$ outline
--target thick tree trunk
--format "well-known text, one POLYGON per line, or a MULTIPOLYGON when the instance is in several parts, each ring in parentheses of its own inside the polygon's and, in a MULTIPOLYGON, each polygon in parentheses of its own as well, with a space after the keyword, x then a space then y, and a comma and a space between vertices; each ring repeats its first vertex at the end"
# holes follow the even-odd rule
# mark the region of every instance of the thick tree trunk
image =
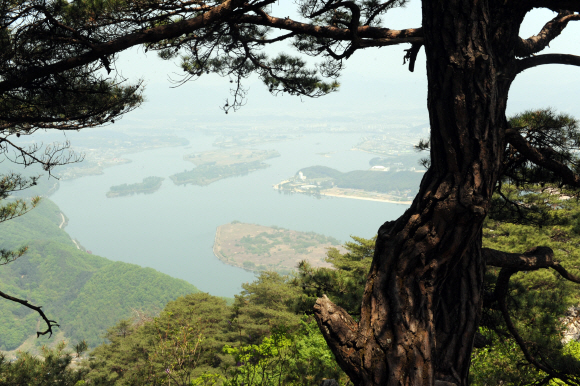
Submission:
POLYGON ((493 0, 423 0, 423 21, 428 79, 428 105, 431 127, 431 166, 423 178, 418 196, 403 216, 394 222, 385 223, 379 230, 374 258, 365 289, 360 320, 357 324, 343 311, 324 298, 317 302, 315 312, 320 327, 341 366, 357 385, 421 385, 446 384, 466 385, 474 337, 480 317, 484 266, 481 251, 481 227, 488 210, 494 186, 498 177, 505 144, 504 133, 506 126, 505 110, 510 81, 506 74, 512 66, 509 48, 513 41, 504 37, 517 35, 510 25, 517 26, 516 15, 498 19, 493 0), (505 20, 503 26, 492 20, 505 20))

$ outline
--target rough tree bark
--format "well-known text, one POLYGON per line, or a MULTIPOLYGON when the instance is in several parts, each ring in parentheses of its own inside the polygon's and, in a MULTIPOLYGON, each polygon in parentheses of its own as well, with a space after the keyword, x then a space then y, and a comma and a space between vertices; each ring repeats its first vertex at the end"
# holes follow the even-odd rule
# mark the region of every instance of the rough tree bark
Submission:
POLYGON ((365 290, 360 321, 356 323, 324 297, 317 302, 315 313, 320 326, 343 368, 357 385, 420 385, 445 384, 466 385, 471 353, 481 311, 484 262, 481 251, 481 230, 500 170, 507 126, 505 112, 509 88, 517 67, 513 52, 520 23, 525 15, 492 1, 440 1, 423 1, 423 23, 424 45, 427 57, 428 101, 431 129, 431 166, 421 182, 420 192, 404 215, 394 222, 384 224, 379 231, 375 254, 365 290))
MULTIPOLYGON (((358 2, 300 0, 305 15, 311 11, 312 24, 270 16, 266 6, 274 0, 227 0, 217 3, 164 1, 162 6, 151 1, 152 12, 133 7, 131 1, 100 19, 79 27, 80 31, 54 24, 54 31, 62 29, 60 38, 72 53, 31 68, 10 67, 13 74, 0 80, 0 93, 6 93, 61 72, 99 60, 106 64, 118 52, 138 44, 162 42, 149 47, 156 50, 185 49, 197 59, 186 71, 194 77, 212 71, 240 80, 247 75, 245 63, 252 63, 273 94, 285 92, 316 97, 319 90, 311 85, 306 89, 296 82, 296 66, 286 69, 253 52, 254 47, 303 35, 317 38, 297 45, 303 51, 321 54, 338 61, 349 58, 357 49, 412 43, 406 55, 412 71, 418 50, 424 45, 427 59, 428 102, 431 130, 431 166, 422 179, 419 193, 408 210, 398 220, 386 223, 379 229, 375 252, 364 293, 360 321, 356 321, 325 297, 318 300, 315 309, 317 321, 340 365, 357 385, 399 385, 403 386, 466 385, 471 353, 482 307, 482 287, 486 256, 505 269, 503 279, 507 283, 514 263, 530 259, 492 253, 481 249, 481 230, 500 171, 506 141, 532 162, 562 175, 566 183, 580 188, 580 177, 541 149, 535 149, 515 131, 508 128, 505 113, 509 87, 517 74, 534 66, 556 63, 580 66, 580 57, 560 54, 532 55, 541 51, 573 20, 580 20, 580 0, 422 0, 422 27, 397 31, 377 26, 369 19, 363 23, 358 2), (525 40, 518 37, 519 27, 526 13, 535 7, 547 8, 559 13, 537 35, 525 40), (232 54, 227 70, 211 67, 212 52, 216 55, 232 54), (269 40, 251 26, 264 26, 286 33, 269 40), (326 23, 317 16, 334 12, 339 8, 346 10, 326 23), (124 18, 123 12, 140 17, 124 18), (96 35, 105 37, 95 42, 96 35)), ((563 274, 563 267, 544 259, 526 269, 552 268, 563 274)), ((375 16, 392 5, 395 1, 383 1, 376 9, 375 16)), ((47 17, 40 25, 53 24, 53 17, 47 17)), ((310 78, 303 73, 299 79, 309 84, 310 78)), ((578 278, 567 275, 567 279, 580 282, 578 278)), ((46 10, 38 3, 34 9, 46 10)), ((326 69, 334 74, 334 66, 326 69)))

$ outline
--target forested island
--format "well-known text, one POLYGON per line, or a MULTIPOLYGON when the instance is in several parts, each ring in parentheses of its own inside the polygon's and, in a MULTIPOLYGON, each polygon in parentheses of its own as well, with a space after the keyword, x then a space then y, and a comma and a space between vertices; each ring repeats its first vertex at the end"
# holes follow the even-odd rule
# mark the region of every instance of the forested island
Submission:
POLYGON ((283 273, 288 273, 295 269, 300 261, 306 261, 314 267, 330 267, 325 258, 329 248, 343 249, 337 239, 312 232, 301 232, 282 228, 274 226, 270 227, 233 221, 234 222, 217 227, 213 251, 215 255, 223 262, 249 270, 256 271, 268 270, 283 273))
POLYGON ((223 150, 210 151, 188 155, 183 158, 193 163, 198 167, 191 170, 186 170, 168 177, 177 185, 190 184, 204 186, 225 178, 245 175, 251 172, 269 167, 269 165, 261 161, 279 156, 278 152, 274 150, 227 149, 223 150))
POLYGON ((245 175, 251 172, 266 168, 270 165, 257 161, 248 163, 243 163, 228 165, 223 165, 207 164, 201 165, 191 170, 175 174, 168 177, 177 185, 190 184, 204 186, 225 178, 245 175))
POLYGON ((164 178, 160 177, 151 176, 143 179, 141 183, 128 184, 124 184, 113 186, 110 189, 105 195, 109 198, 131 195, 140 193, 147 194, 153 193, 158 190, 161 186, 164 178))
POLYGON ((375 168, 368 170, 357 170, 344 173, 325 166, 313 166, 302 169, 293 177, 274 186, 274 188, 281 191, 308 194, 319 196, 323 195, 341 197, 409 204, 416 193, 423 173, 416 170, 391 170, 385 167, 375 168))

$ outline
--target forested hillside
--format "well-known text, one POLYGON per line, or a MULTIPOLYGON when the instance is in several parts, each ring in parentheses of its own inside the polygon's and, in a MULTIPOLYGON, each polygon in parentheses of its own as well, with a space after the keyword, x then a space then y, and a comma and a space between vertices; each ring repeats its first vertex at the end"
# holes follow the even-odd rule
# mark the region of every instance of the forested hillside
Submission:
MULTIPOLYGON (((148 314, 158 313, 167 302, 185 294, 200 292, 197 288, 184 280, 176 279, 151 269, 120 262, 114 262, 78 249, 69 236, 60 226, 67 223, 56 204, 45 198, 37 208, 19 218, 0 224, 0 248, 11 249, 27 244, 28 250, 21 258, 0 268, 0 287, 2 291, 27 300, 35 305, 41 305, 47 316, 60 324, 60 331, 73 342, 85 339, 91 347, 101 343, 106 329, 121 319, 131 317, 136 310, 148 314)), ((37 313, 15 303, 3 300, 0 303, 0 350, 12 350, 17 348, 28 338, 35 335, 40 319, 37 313)), ((47 342, 47 337, 32 340, 37 346, 47 342)))
MULTIPOLYGON (((80 379, 86 384, 106 386, 137 385, 179 385, 250 386, 254 385, 319 386, 324 378, 337 379, 340 386, 353 386, 340 368, 311 315, 314 301, 324 293, 358 321, 365 280, 374 251, 375 240, 355 237, 353 241, 345 243, 346 254, 330 248, 327 260, 334 268, 316 268, 302 262, 294 276, 282 276, 274 272, 262 272, 255 282, 246 284, 231 307, 223 299, 203 293, 186 295, 168 303, 157 318, 132 317, 113 323, 106 333, 106 342, 90 352, 89 359, 77 367, 61 367, 21 354, 17 362, 9 363, 0 361, 0 386, 32 378, 26 374, 38 374, 41 380, 28 381, 30 386, 44 386, 51 378, 70 379, 65 385, 78 385, 80 379), (59 377, 51 375, 55 371, 59 371, 59 377), (17 370, 25 367, 29 373, 17 370)), ((570 312, 580 301, 577 285, 564 280, 552 270, 539 270, 517 274, 509 285, 511 321, 535 355, 546 355, 541 358, 575 381, 580 368, 580 346, 570 328, 570 312)), ((551 376, 529 364, 494 304, 485 304, 483 324, 479 330, 477 348, 472 355, 471 384, 478 386, 495 385, 560 385, 551 376)), ((580 213, 580 206, 576 200, 557 200, 557 194, 549 199, 560 204, 559 210, 547 212, 543 227, 510 224, 493 219, 487 220, 484 232, 484 245, 509 251, 515 248, 530 247, 540 243, 553 248, 557 259, 568 269, 577 272, 580 253, 580 232, 576 221, 580 213)), ((485 281, 488 288, 492 289, 499 283, 498 269, 490 269, 485 281)), ((58 357, 64 363, 71 360, 66 350, 45 352, 45 358, 58 357)), ((93 301, 78 297, 81 304, 93 301)), ((93 277, 106 272, 102 268, 93 277)), ((94 288, 95 293, 106 290, 94 288)), ((106 296, 96 298, 111 300, 106 296)))
POLYGON ((328 179, 328 183, 332 182, 338 187, 342 188, 359 189, 384 193, 394 190, 401 190, 412 189, 416 190, 424 174, 411 171, 388 172, 382 171, 356 170, 343 173, 337 170, 323 166, 313 166, 299 170, 309 179, 328 179))

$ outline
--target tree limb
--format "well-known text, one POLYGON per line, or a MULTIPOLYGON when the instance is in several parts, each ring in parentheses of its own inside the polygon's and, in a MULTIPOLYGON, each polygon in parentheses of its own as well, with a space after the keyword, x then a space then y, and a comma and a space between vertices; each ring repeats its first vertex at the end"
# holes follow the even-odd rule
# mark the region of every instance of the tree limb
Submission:
MULTIPOLYGON (((352 40, 352 32, 347 28, 341 28, 330 26, 322 26, 298 22, 288 18, 277 18, 265 14, 260 16, 248 15, 241 15, 236 18, 239 23, 245 23, 266 26, 279 29, 291 31, 301 34, 306 34, 317 37, 329 38, 337 40, 352 40)), ((413 43, 418 43, 423 41, 423 32, 422 28, 417 28, 401 30, 391 30, 387 28, 383 28, 367 26, 362 26, 357 28, 356 34, 362 39, 374 39, 381 42, 384 45, 389 45, 388 42, 393 42, 390 44, 413 43)))
POLYGON ((420 43, 416 43, 412 44, 411 48, 407 49, 404 58, 403 66, 405 64, 408 59, 409 62, 409 71, 414 73, 414 69, 417 56, 419 51, 423 44, 422 42, 420 43))
POLYGON ((580 2, 577 0, 516 0, 526 9, 531 10, 535 8, 546 8, 559 13, 560 10, 567 10, 576 12, 580 12, 580 2))
POLYGON ((513 147, 530 161, 555 173, 560 177, 565 184, 576 187, 580 187, 580 176, 574 173, 569 167, 553 158, 548 154, 549 150, 541 150, 534 147, 520 134, 514 129, 508 129, 506 132, 506 139, 513 147))
POLYGON ((325 294, 322 298, 318 298, 314 306, 314 315, 318 325, 329 347, 334 354, 337 361, 347 373, 351 380, 355 381, 361 379, 361 373, 362 359, 358 354, 357 346, 360 347, 365 345, 364 337, 359 336, 358 329, 358 325, 346 311, 332 302, 325 294))
POLYGON ((548 247, 535 247, 523 253, 509 253, 482 247, 482 253, 487 265, 495 266, 502 268, 498 276, 495 289, 493 296, 498 303, 499 309, 509 331, 522 351, 523 354, 527 361, 538 369, 545 372, 554 378, 558 378, 567 384, 572 385, 577 384, 570 381, 567 376, 540 362, 533 356, 523 338, 519 333, 510 317, 506 302, 506 298, 509 290, 509 281, 512 275, 521 271, 532 271, 545 268, 553 268, 565 278, 576 283, 580 283, 580 278, 569 273, 557 262, 553 260, 554 255, 552 249, 548 247))
POLYGON ((524 340, 515 327, 512 321, 507 308, 506 299, 507 291, 510 277, 514 273, 518 271, 510 268, 503 268, 500 272, 496 286, 496 293, 499 289, 501 293, 497 295, 498 305, 503 318, 509 331, 516 341, 527 361, 538 369, 543 371, 550 375, 550 376, 559 378, 567 384, 569 384, 566 376, 557 372, 553 369, 540 363, 530 352, 524 340))
POLYGON ((576 20, 580 20, 580 14, 575 14, 568 11, 561 11, 556 17, 544 25, 542 29, 538 34, 527 39, 520 39, 515 48, 515 55, 521 57, 526 57, 541 51, 548 46, 551 41, 558 37, 567 25, 569 21, 576 20))
POLYGON ((487 248, 482 248, 482 253, 487 265, 498 267, 511 270, 515 272, 524 271, 532 271, 540 269, 549 268, 553 269, 566 279, 576 283, 580 283, 580 278, 570 273, 557 262, 553 260, 553 250, 548 247, 535 247, 523 253, 510 253, 487 248))
POLYGON ((171 39, 207 26, 217 21, 224 20, 237 7, 243 4, 243 0, 227 0, 209 11, 202 14, 194 18, 152 28, 139 32, 132 33, 102 44, 94 45, 92 49, 84 54, 59 61, 55 63, 40 67, 33 67, 17 76, 0 82, 0 94, 37 79, 85 65, 102 58, 122 51, 133 46, 145 43, 154 43, 166 39, 171 39))
POLYGON ((360 22, 361 11, 358 5, 353 1, 345 1, 337 3, 330 3, 326 6, 310 15, 309 18, 314 18, 321 15, 327 11, 337 9, 341 7, 348 8, 351 12, 351 20, 348 27, 354 38, 356 36, 360 22))
POLYGON ((569 54, 546 54, 542 55, 534 56, 528 58, 517 60, 517 70, 516 74, 524 71, 525 70, 536 66, 550 64, 560 64, 569 65, 580 66, 580 56, 573 55, 569 54))
POLYGON ((44 335, 49 334, 49 338, 53 334, 52 327, 60 327, 56 321, 50 320, 45 315, 40 306, 35 306, 27 302, 29 301, 13 297, 1 291, 0 292, 0 296, 6 299, 23 305, 37 312, 43 319, 47 324, 48 328, 44 331, 37 331, 37 337, 44 335))

